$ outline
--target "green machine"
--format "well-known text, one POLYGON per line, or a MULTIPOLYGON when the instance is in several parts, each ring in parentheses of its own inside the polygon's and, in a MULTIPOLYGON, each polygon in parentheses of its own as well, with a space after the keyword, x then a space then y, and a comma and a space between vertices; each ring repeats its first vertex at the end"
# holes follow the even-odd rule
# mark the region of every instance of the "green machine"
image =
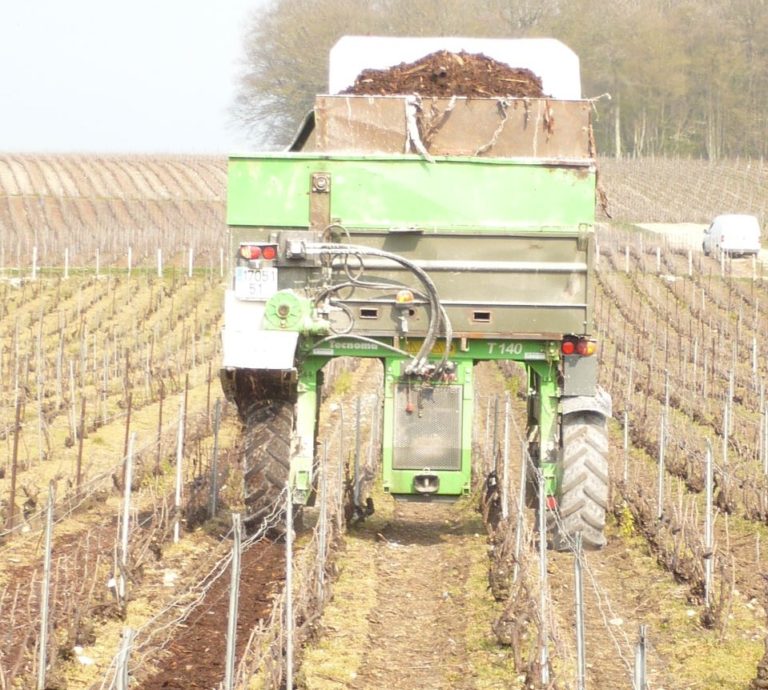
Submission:
MULTIPOLYGON (((431 99, 428 105, 411 96, 362 96, 320 95, 291 151, 230 158, 227 219, 230 229, 232 273, 226 296, 221 379, 226 395, 236 402, 246 429, 246 502, 253 522, 271 507, 275 496, 289 482, 295 504, 307 504, 314 490, 317 415, 323 365, 340 356, 379 359, 384 367, 382 458, 384 490, 396 497, 420 500, 451 499, 470 492, 475 364, 487 360, 520 362, 528 374, 528 454, 543 474, 553 542, 562 547, 578 532, 588 548, 602 546, 608 490, 606 421, 611 401, 597 386, 596 346, 591 334, 596 169, 590 134, 590 103, 579 98, 503 99, 431 99)), ((538 74, 569 64, 549 42, 538 74)), ((514 48, 518 41, 484 41, 486 55, 514 48)), ((430 51, 423 39, 381 39, 415 50, 430 51)))

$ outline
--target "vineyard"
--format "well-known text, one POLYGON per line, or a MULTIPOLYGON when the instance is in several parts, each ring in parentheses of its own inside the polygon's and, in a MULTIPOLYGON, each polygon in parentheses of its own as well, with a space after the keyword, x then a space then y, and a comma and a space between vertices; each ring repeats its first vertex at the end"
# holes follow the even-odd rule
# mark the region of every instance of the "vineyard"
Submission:
MULTIPOLYGON (((226 159, 213 157, 25 156, 0 155, 0 272, 28 274, 36 247, 38 266, 63 268, 66 254, 72 267, 126 268, 129 248, 134 265, 156 266, 157 251, 186 268, 190 250, 197 267, 219 267, 225 231, 224 223, 226 159)), ((725 160, 714 162, 690 159, 620 159, 600 159, 600 179, 607 198, 607 210, 614 222, 706 223, 719 213, 740 212, 755 214, 764 228, 768 217, 768 166, 761 160, 725 160)))
POLYGON ((64 267, 66 251, 69 263, 74 267, 105 268, 127 265, 129 250, 135 263, 155 263, 157 250, 170 259, 190 250, 197 256, 197 265, 219 265, 224 236, 224 209, 226 161, 221 158, 86 156, 20 156, 1 155, 0 165, 0 270, 30 268, 36 250, 40 267, 64 267))
POLYGON ((768 218, 768 164, 760 159, 723 160, 715 161, 667 158, 621 159, 602 158, 599 162, 600 178, 608 199, 607 209, 614 221, 626 223, 647 222, 681 223, 686 222, 708 223, 717 215, 723 213, 748 213, 758 217, 765 237, 765 229, 768 218))
POLYGON ((520 489, 538 477, 525 452, 525 380, 514 366, 478 366, 475 496, 457 505, 395 506, 374 484, 380 440, 379 364, 341 360, 326 377, 320 429, 321 488, 316 506, 305 511, 303 526, 287 530, 283 495, 262 528, 241 530, 234 515, 243 509, 241 426, 235 410, 221 398, 218 371, 224 265, 224 162, 217 159, 41 157, 0 156, 0 442, 0 688, 140 688, 284 687, 289 677, 304 688, 574 688, 658 688, 768 688, 768 552, 768 280, 740 259, 722 265, 625 225, 637 221, 700 221, 726 209, 765 215, 764 170, 760 162, 605 161, 601 177, 616 224, 600 226, 594 285, 601 382, 614 399, 610 434, 611 516, 608 545, 601 552, 547 552, 536 517, 520 489), (376 500, 376 513, 360 522, 349 512, 350 493, 361 490, 376 500))

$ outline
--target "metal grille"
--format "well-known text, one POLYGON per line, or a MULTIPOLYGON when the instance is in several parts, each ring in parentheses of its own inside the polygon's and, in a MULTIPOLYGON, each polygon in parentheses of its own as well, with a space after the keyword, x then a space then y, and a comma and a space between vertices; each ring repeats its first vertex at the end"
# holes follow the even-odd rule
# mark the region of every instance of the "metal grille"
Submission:
POLYGON ((396 385, 395 394, 393 469, 430 470, 461 470, 462 387, 454 385, 426 386, 412 386, 403 382, 396 385))

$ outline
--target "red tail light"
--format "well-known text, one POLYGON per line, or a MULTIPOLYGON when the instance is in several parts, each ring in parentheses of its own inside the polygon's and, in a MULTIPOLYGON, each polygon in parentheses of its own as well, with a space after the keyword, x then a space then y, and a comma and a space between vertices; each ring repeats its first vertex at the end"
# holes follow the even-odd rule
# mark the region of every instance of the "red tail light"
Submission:
POLYGON ((240 246, 240 256, 247 260, 257 260, 262 259, 267 261, 271 261, 277 258, 277 246, 272 244, 244 244, 240 246))
POLYGON ((589 356, 594 355, 597 349, 597 344, 593 341, 586 338, 569 338, 564 340, 561 345, 561 351, 563 355, 570 355, 589 356))

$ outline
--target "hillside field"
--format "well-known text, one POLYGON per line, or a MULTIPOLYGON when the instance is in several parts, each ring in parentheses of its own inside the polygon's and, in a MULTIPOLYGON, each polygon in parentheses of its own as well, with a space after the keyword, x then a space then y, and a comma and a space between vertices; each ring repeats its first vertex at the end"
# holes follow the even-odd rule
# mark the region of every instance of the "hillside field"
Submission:
MULTIPOLYGON (((226 256, 225 191, 227 161, 218 158, 41 156, 0 156, 0 621, 0 689, 33 687, 40 658, 44 531, 49 490, 55 494, 46 688, 112 688, 127 627, 137 632, 128 670, 140 688, 214 686, 223 676, 233 511, 242 509, 242 436, 236 411, 222 399, 218 376, 226 256), (127 456, 135 459, 133 481, 126 488, 127 456), (122 554, 124 524, 130 555, 122 554)), ((765 688, 768 684, 766 566, 768 534, 768 280, 745 259, 722 265, 638 228, 642 223, 705 223, 718 212, 747 212, 768 220, 768 172, 760 161, 602 160, 599 164, 609 212, 598 225, 599 262, 593 283, 601 383, 613 396, 613 418, 609 425, 611 495, 607 548, 583 555, 588 689, 631 688, 639 626, 647 626, 647 673, 652 690, 765 688)), ((362 524, 346 518, 350 464, 356 444, 372 462, 378 442, 375 424, 381 372, 373 361, 357 367, 347 363, 329 378, 318 437, 330 456, 328 492, 297 532, 296 573, 297 678, 305 689, 415 687, 540 689, 542 646, 557 688, 575 688, 574 554, 550 552, 542 579, 534 512, 517 505, 526 386, 515 366, 477 367, 476 478, 499 466, 499 441, 490 429, 510 401, 511 508, 522 520, 495 521, 477 511, 478 497, 434 512, 393 503, 374 487, 378 512, 362 524), (513 582, 511 554, 519 534, 521 575, 513 582)), ((278 687, 284 682, 285 552, 282 537, 262 531, 245 540, 235 688, 278 687)), ((276 504, 269 527, 281 528, 281 507, 276 504)))

